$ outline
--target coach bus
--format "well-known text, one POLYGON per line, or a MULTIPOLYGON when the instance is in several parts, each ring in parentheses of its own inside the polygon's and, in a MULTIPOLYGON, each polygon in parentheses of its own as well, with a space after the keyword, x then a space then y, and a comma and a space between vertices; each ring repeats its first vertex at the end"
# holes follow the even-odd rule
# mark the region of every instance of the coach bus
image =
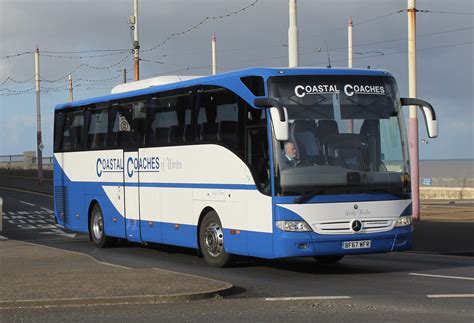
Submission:
POLYGON ((423 100, 400 98, 395 79, 388 72, 375 70, 320 68, 253 68, 204 77, 168 78, 116 90, 110 95, 57 105, 55 111, 54 142, 54 188, 56 222, 73 231, 87 233, 98 247, 112 246, 119 238, 141 243, 148 242, 196 248, 210 265, 224 266, 230 263, 234 255, 274 258, 310 256, 323 263, 338 262, 344 255, 380 253, 410 249, 412 244, 411 200, 408 149, 402 106, 413 105, 420 107, 424 115, 429 137, 437 137, 437 120, 432 106, 423 100))

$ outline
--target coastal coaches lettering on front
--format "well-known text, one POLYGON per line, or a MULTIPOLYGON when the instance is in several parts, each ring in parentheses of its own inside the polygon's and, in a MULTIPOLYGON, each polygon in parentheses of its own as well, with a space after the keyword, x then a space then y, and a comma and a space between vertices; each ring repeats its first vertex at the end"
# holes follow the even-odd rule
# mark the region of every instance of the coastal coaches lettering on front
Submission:
MULTIPOLYGON (((321 84, 317 85, 295 85, 294 92, 297 97, 302 98, 306 95, 324 94, 333 93, 339 93, 338 84, 321 84)), ((383 95, 385 94, 385 90, 383 86, 376 85, 350 84, 344 84, 343 89, 344 93, 349 97, 355 94, 364 94, 383 95)))
POLYGON ((200 77, 174 77, 175 83, 169 83, 170 77, 147 80, 141 89, 139 82, 121 86, 121 90, 111 95, 58 105, 55 110, 54 181, 55 216, 58 223, 73 231, 88 232, 98 248, 111 245, 119 238, 140 242, 152 242, 199 249, 207 263, 216 266, 227 266, 235 255, 275 258, 309 256, 326 263, 339 261, 344 255, 377 253, 408 250, 412 246, 411 199, 406 132, 401 109, 401 101, 394 78, 386 71, 324 68, 289 69, 253 68, 214 76, 200 77), (286 137, 296 149, 296 163, 288 163, 287 147, 286 137))

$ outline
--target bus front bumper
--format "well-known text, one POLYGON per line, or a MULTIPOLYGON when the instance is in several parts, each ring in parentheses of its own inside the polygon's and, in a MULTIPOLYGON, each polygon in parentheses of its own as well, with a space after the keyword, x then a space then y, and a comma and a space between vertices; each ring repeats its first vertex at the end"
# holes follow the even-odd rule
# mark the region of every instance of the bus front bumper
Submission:
POLYGON ((274 231, 274 258, 334 255, 367 254, 409 250, 412 248, 413 234, 413 226, 409 225, 402 227, 396 227, 389 231, 380 233, 360 234, 348 234, 326 235, 319 234, 312 232, 285 232, 280 230, 274 231), (344 243, 350 241, 370 241, 370 247, 363 248, 349 249, 344 249, 344 243))

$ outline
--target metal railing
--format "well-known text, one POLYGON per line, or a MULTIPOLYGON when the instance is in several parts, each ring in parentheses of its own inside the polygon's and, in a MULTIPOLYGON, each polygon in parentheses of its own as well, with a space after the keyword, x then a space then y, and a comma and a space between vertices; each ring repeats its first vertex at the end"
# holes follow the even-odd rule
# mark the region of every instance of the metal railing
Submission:
POLYGON ((24 155, 1 155, 0 158, 0 163, 17 162, 23 162, 24 158, 24 155))
MULTIPOLYGON (((30 151, 31 152, 26 152, 22 155, 0 155, 0 169, 15 170, 21 169, 25 170, 36 169, 38 168, 38 159, 35 155, 35 153, 30 151)), ((42 157, 42 163, 44 170, 52 170, 53 166, 53 157, 42 157)))

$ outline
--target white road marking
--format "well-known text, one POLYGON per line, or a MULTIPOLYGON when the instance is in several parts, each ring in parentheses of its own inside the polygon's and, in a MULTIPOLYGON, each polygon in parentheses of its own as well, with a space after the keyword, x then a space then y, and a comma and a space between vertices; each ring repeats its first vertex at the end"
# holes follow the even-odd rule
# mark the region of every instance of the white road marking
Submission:
POLYGON ((283 297, 269 298, 265 298, 265 301, 285 301, 304 300, 324 300, 343 299, 349 299, 352 297, 348 296, 309 296, 305 297, 283 297))
POLYGON ((67 233, 60 229, 55 229, 45 232, 40 232, 40 234, 57 235, 66 237, 71 238, 75 238, 77 234, 78 233, 70 233, 72 234, 67 233))
POLYGON ((474 281, 474 278, 469 277, 453 276, 439 275, 427 274, 413 273, 409 273, 409 275, 417 276, 421 276, 437 278, 457 279, 462 280, 469 280, 474 281))
POLYGON ((47 208, 41 207, 42 210, 52 213, 54 213, 54 211, 47 208))
POLYGON ((427 295, 428 298, 470 298, 474 297, 474 294, 436 294, 432 295, 427 295))
POLYGON ((33 204, 23 201, 19 201, 20 203, 31 206, 35 206, 37 205, 33 204))
POLYGON ((106 262, 96 260, 99 264, 115 267, 123 269, 127 269, 128 270, 132 269, 132 268, 124 266, 114 264, 106 262))

